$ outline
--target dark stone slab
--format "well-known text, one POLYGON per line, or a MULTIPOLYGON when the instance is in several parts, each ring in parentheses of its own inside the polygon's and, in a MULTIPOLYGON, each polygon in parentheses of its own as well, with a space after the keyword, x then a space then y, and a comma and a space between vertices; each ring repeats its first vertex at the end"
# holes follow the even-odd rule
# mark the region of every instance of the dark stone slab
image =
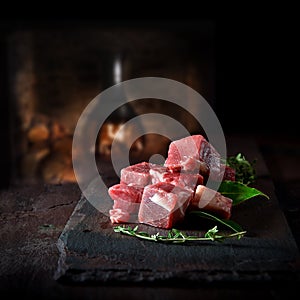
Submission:
MULTIPOLYGON (((123 282, 127 283, 148 282, 162 283, 171 282, 205 283, 218 282, 282 281, 299 279, 299 253, 285 218, 280 208, 274 191, 274 187, 260 153, 253 142, 240 139, 228 141, 228 145, 234 145, 239 151, 243 151, 249 158, 258 160, 257 166, 258 178, 256 186, 270 196, 270 200, 258 197, 233 208, 232 219, 241 224, 247 232, 247 236, 239 240, 235 239, 227 240, 222 243, 211 242, 176 245, 169 245, 145 241, 115 233, 108 217, 99 212, 82 196, 58 241, 60 256, 58 267, 55 277, 61 282, 76 283, 123 282)), ((190 219, 190 223, 182 224, 181 228, 191 233, 202 234, 216 224, 210 221, 190 219)), ((143 225, 139 225, 139 229, 155 233, 165 233, 164 230, 143 225)), ((235 148, 231 147, 229 154, 235 154, 235 148)))

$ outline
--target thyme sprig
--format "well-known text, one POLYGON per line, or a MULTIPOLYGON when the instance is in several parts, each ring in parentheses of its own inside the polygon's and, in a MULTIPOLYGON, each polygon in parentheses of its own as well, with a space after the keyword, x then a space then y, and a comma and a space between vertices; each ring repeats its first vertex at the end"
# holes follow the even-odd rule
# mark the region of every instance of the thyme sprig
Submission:
POLYGON ((217 241, 221 242, 226 239, 233 238, 237 238, 239 239, 245 235, 246 231, 235 232, 231 234, 225 235, 220 234, 217 226, 214 227, 208 230, 202 237, 198 236, 194 236, 188 235, 174 228, 169 231, 167 236, 162 235, 158 232, 155 234, 150 234, 146 232, 142 231, 138 231, 138 225, 133 228, 129 226, 116 226, 113 231, 120 233, 131 236, 141 239, 146 240, 157 242, 172 243, 180 243, 196 241, 217 241))

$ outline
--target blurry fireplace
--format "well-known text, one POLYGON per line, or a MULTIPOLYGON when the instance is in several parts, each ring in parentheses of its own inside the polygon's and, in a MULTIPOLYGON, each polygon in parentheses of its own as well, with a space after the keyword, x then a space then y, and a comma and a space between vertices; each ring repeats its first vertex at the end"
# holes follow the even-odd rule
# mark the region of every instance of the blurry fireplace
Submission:
MULTIPOLYGON (((115 83, 112 79, 115 75, 113 67, 116 62, 116 58, 125 53, 121 68, 121 80, 147 76, 163 77, 173 79, 188 85, 197 91, 213 106, 215 97, 214 50, 214 24, 208 21, 195 24, 160 24, 155 26, 130 24, 126 26, 97 24, 89 25, 78 24, 69 27, 33 26, 29 28, 12 30, 7 36, 6 45, 11 121, 12 145, 12 183, 31 183, 42 182, 52 183, 75 182, 72 166, 72 137, 78 118, 88 103, 104 89, 115 83)), ((192 133, 201 131, 200 125, 185 111, 171 104, 167 105, 156 99, 145 99, 131 103, 136 114, 156 112, 174 117, 192 133)), ((151 153, 159 153, 165 156, 169 140, 159 135, 150 135, 145 137, 144 152, 140 159, 148 159, 151 153)), ((96 147, 96 153, 100 152, 100 144, 106 138, 100 135, 96 147)), ((187 108, 192 109, 200 109, 192 104, 187 101, 187 108)))

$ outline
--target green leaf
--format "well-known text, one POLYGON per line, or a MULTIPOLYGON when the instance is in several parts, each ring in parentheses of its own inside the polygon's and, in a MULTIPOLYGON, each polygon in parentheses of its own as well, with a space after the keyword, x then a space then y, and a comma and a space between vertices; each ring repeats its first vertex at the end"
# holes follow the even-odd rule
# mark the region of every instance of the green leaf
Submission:
POLYGON ((213 228, 208 230, 205 234, 204 237, 207 238, 212 239, 210 240, 215 240, 216 236, 216 235, 218 232, 217 226, 213 227, 213 228))
POLYGON ((172 229, 174 239, 175 238, 177 238, 181 236, 181 232, 180 231, 176 229, 172 229))
POLYGON ((227 181, 223 181, 220 186, 218 191, 223 195, 233 200, 233 205, 237 205, 243 202, 256 196, 261 196, 265 197, 268 199, 270 198, 265 194, 257 189, 253 188, 241 183, 237 182, 227 181))
POLYGON ((139 235, 145 236, 149 236, 149 234, 148 233, 143 231, 139 231, 139 233, 138 231, 139 235))
POLYGON ((202 211, 192 211, 189 213, 202 217, 215 221, 216 221, 226 226, 235 232, 239 232, 243 231, 243 230, 240 225, 235 222, 231 220, 229 220, 221 219, 209 213, 202 211))
POLYGON ((113 228, 115 232, 121 232, 122 228, 121 226, 117 226, 113 228))
POLYGON ((245 156, 240 153, 239 153, 235 156, 231 156, 227 158, 226 163, 229 166, 235 170, 235 176, 236 182, 239 182, 248 185, 256 181, 256 174, 254 166, 256 162, 257 161, 250 162, 246 160, 245 156))

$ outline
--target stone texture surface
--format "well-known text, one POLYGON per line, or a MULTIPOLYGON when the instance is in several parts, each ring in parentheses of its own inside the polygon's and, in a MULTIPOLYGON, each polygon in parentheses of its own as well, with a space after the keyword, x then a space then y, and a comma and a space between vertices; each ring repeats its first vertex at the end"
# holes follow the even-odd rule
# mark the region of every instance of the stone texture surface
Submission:
MULTIPOLYGON (((278 207, 276 198, 268 181, 264 180, 259 186, 271 196, 271 201, 258 198, 235 208, 232 219, 241 224, 248 233, 246 237, 240 240, 228 240, 221 244, 211 242, 182 245, 168 245, 144 241, 114 233, 113 226, 110 222, 109 218, 98 211, 83 197, 77 205, 71 217, 58 242, 61 253, 57 277, 62 281, 73 282, 97 281, 104 282, 125 281, 123 282, 162 281, 176 280, 198 282, 225 281, 272 280, 282 278, 286 280, 295 276, 296 263, 299 258, 297 248, 283 215, 278 207), (288 272, 291 277, 287 276, 288 272)), ((212 227, 213 223, 195 219, 187 225, 183 224, 179 227, 187 231, 191 234, 204 234, 204 230, 212 227)), ((154 234, 158 231, 163 234, 167 234, 167 230, 158 229, 143 225, 139 225, 140 230, 154 234)))
MULTIPOLYGON (((161 280, 155 282, 107 283, 93 281, 92 285, 87 282, 78 284, 70 276, 69 285, 53 279, 58 270, 59 252, 57 246, 57 242, 81 196, 81 192, 76 185, 31 185, 14 187, 0 192, 0 285, 1 297, 22 296, 22 299, 124 299, 181 299, 185 297, 191 299, 214 299, 221 297, 225 299, 263 297, 267 299, 294 299, 294 294, 298 287, 299 279, 299 265, 287 264, 277 259, 289 254, 295 254, 295 245, 288 229, 284 218, 277 204, 273 202, 273 195, 271 204, 260 199, 254 200, 243 208, 245 214, 241 215, 239 210, 233 218, 245 226, 250 236, 243 241, 248 244, 262 236, 267 250, 271 256, 266 260, 266 264, 273 268, 272 281, 269 273, 261 272, 261 278, 254 281, 256 271, 251 271, 242 283, 238 273, 233 272, 224 274, 231 274, 232 281, 218 281, 217 270, 211 271, 210 276, 200 283, 196 283, 192 280, 188 283, 181 279, 173 281, 161 280), (256 215, 249 211, 252 205, 260 205, 256 215), (272 246, 281 245, 280 248, 269 249, 272 246), (275 271, 279 266, 282 271, 275 271), (285 239, 289 244, 282 243, 285 239), (258 219, 263 215, 264 219, 258 219)), ((295 187, 297 181, 280 181, 280 171, 276 178, 276 193, 280 191, 279 205, 284 211, 296 241, 299 240, 298 219, 299 206, 296 202, 297 189, 288 190, 289 194, 285 194, 283 190, 289 186, 282 184, 279 191, 277 182, 289 183, 295 187)), ((244 138, 241 144, 241 139, 228 139, 229 154, 234 154, 235 150, 243 151, 253 159, 257 154, 257 148, 253 147, 253 143, 244 138)), ((99 249, 88 246, 86 252, 82 252, 77 262, 90 261, 91 270, 95 270, 95 266, 99 261, 99 249)), ((272 196, 274 189, 264 164, 259 164, 261 188, 271 189, 272 196)), ((225 248, 227 252, 239 255, 240 249, 244 256, 247 246, 236 248, 237 240, 234 244, 214 245, 218 248, 225 248)), ((269 170, 272 163, 276 173, 278 161, 282 161, 286 153, 277 152, 268 158, 272 161, 267 161, 269 170)), ((79 233, 82 237, 89 235, 95 235, 100 231, 100 227, 85 227, 81 224, 83 232, 79 233)), ((263 149, 264 155, 271 149, 277 149, 278 145, 264 140, 264 145, 268 145, 269 149, 263 149)), ((289 160, 292 156, 297 157, 296 149, 300 149, 292 144, 293 153, 289 153, 289 160)), ((126 279, 127 273, 119 272, 119 279, 126 279)), ((115 256, 115 262, 124 258, 125 253, 119 257, 115 256)), ((137 259, 141 258, 143 247, 137 254, 137 259)), ((96 212, 91 206, 91 219, 96 212)), ((107 179, 108 184, 114 180, 113 176, 107 179)), ((81 279, 83 273, 79 271, 77 279, 81 279)), ((258 249, 261 256, 265 254, 263 249, 258 249)), ((112 276, 115 271, 110 271, 107 275, 112 276)), ((225 255, 225 260, 234 258, 225 255)), ((138 243, 128 237, 129 242, 138 243)), ((246 261, 240 268, 248 266, 246 261)), ((211 249, 210 245, 205 245, 206 249, 211 249)), ((104 174, 108 171, 103 169, 101 173, 104 174)), ((72 245, 73 249, 76 244, 76 239, 72 245)), ((179 266, 184 269, 190 266, 179 266)), ((119 237, 123 241, 127 237, 119 237)), ((108 231, 109 227, 101 229, 108 231)), ((259 154, 258 159, 263 160, 259 154)), ((288 260, 293 260, 291 255, 288 260)), ((201 263, 196 260, 196 265, 201 263)), ((185 247, 175 246, 181 249, 185 247)), ((128 273, 133 277, 134 273, 128 273)), ((298 175, 297 171, 293 178, 298 175)), ((136 279, 140 278, 138 273, 136 279)))
POLYGON ((30 186, 14 187, 6 191, 1 191, 0 198, 0 228, 0 251, 1 255, 0 266, 0 287, 3 293, 7 292, 8 294, 21 293, 25 297, 28 295, 37 295, 41 294, 43 290, 55 288, 55 283, 52 278, 56 267, 58 254, 56 242, 62 230, 77 202, 80 194, 77 185, 32 185, 30 186))

